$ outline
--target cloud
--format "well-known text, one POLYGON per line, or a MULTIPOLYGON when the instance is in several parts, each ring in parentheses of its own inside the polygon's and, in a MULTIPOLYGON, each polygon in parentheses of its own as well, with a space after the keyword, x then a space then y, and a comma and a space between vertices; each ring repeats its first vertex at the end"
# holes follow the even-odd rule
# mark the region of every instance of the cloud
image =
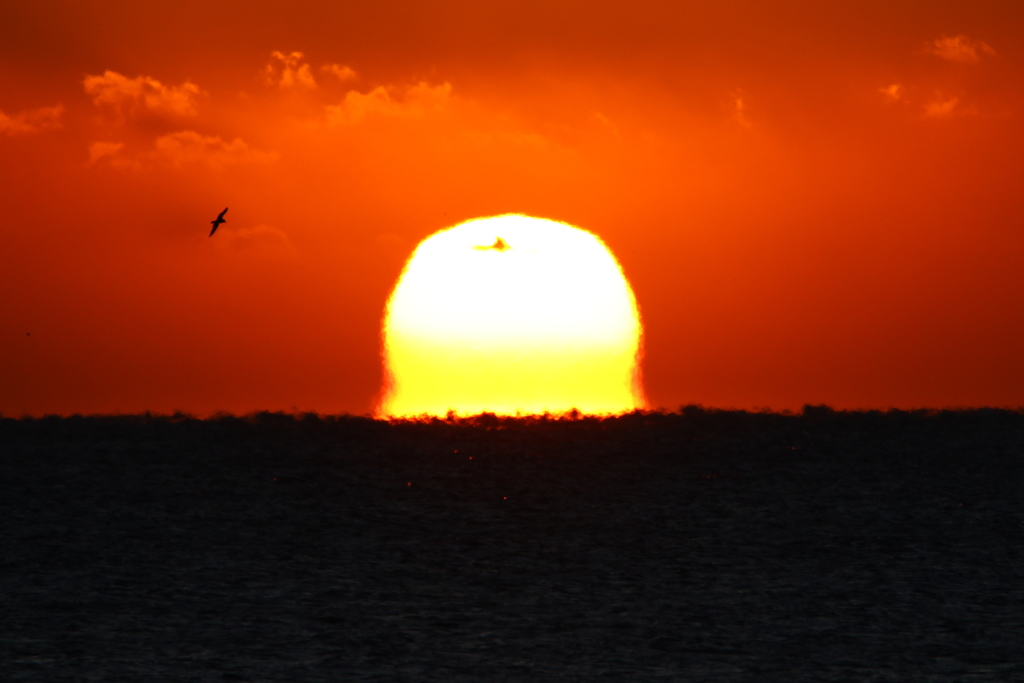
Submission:
POLYGON ((326 64, 321 69, 323 72, 328 73, 334 76, 343 83, 357 79, 357 75, 354 70, 347 66, 338 64, 326 64))
POLYGON ((159 137, 155 140, 153 148, 147 151, 126 154, 126 144, 121 142, 103 141, 92 142, 89 147, 90 164, 108 163, 114 167, 138 170, 155 165, 161 165, 182 168, 187 166, 204 165, 218 170, 232 164, 267 163, 277 159, 278 155, 251 147, 238 137, 228 142, 217 136, 205 136, 191 130, 184 130, 159 137))
POLYGON ((270 225, 260 224, 250 227, 234 228, 229 221, 215 236, 217 246, 226 251, 260 257, 290 257, 296 255, 296 249, 287 234, 279 228, 270 225))
POLYGON ((600 112, 596 111, 591 111, 590 120, 598 126, 600 130, 610 133, 616 136, 620 135, 620 132, 618 128, 607 116, 600 112))
POLYGON ((252 148, 238 137, 228 143, 218 136, 205 136, 187 129, 156 138, 153 158, 176 167, 201 164, 218 169, 231 164, 248 163, 266 163, 277 159, 277 154, 252 148))
POLYGON ((930 102, 925 105, 925 114, 930 117, 944 117, 952 115, 960 101, 959 97, 953 97, 946 99, 937 99, 930 102))
POLYGON ((993 48, 981 41, 974 41, 964 35, 951 36, 943 36, 931 42, 927 47, 928 52, 950 62, 969 64, 979 63, 982 55, 994 56, 996 54, 993 48))
POLYGON ((287 55, 279 51, 273 51, 271 55, 271 60, 262 71, 267 85, 275 85, 282 88, 300 87, 310 89, 315 89, 317 85, 312 75, 309 64, 302 63, 303 56, 302 52, 292 52, 287 55))
POLYGON ((738 91, 734 94, 733 103, 734 110, 733 119, 741 127, 749 129, 753 125, 747 114, 747 110, 746 103, 741 92, 738 91))
POLYGON ((900 101, 903 97, 904 93, 904 89, 902 85, 898 83, 894 83, 888 86, 880 88, 879 92, 883 94, 889 102, 894 102, 900 101))
POLYGON ((90 164, 94 164, 106 159, 116 165, 119 161, 119 153, 124 147, 124 143, 98 141, 92 143, 89 147, 90 164))
POLYGON ((13 135, 36 133, 45 130, 60 128, 63 108, 60 104, 55 106, 28 110, 9 116, 0 110, 0 134, 13 135))
POLYGON ((447 82, 437 86, 432 86, 425 82, 420 82, 399 93, 395 87, 380 86, 366 93, 361 93, 354 90, 348 92, 341 104, 328 106, 326 110, 327 120, 332 123, 348 124, 357 123, 372 115, 378 115, 392 117, 415 117, 446 108, 451 100, 452 86, 447 82))
POLYGON ((166 86, 156 79, 146 76, 130 78, 116 72, 107 70, 101 75, 89 75, 83 81, 85 92, 92 96, 95 106, 108 106, 115 109, 122 115, 131 112, 146 111, 177 116, 193 116, 197 114, 196 99, 200 93, 198 86, 188 81, 179 86, 166 86))

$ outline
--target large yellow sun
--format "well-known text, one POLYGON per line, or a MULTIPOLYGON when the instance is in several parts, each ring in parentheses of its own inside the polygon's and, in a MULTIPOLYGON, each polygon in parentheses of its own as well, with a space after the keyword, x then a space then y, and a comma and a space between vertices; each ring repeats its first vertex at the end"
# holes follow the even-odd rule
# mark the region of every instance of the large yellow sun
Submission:
POLYGON ((642 329, 634 295, 616 259, 596 235, 564 223, 521 215, 510 214, 472 220, 435 233, 420 243, 409 260, 387 304, 383 326, 386 385, 377 413, 382 417, 492 413, 503 414, 561 413, 575 409, 586 414, 613 414, 645 407, 638 366, 642 329))

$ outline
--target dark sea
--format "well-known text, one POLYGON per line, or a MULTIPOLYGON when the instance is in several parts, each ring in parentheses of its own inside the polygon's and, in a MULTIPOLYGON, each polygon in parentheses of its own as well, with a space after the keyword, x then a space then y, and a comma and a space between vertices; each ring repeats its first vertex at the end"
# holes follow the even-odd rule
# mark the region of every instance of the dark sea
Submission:
POLYGON ((183 415, 0 419, 0 681, 441 681, 1024 681, 1024 413, 1007 411, 834 412, 819 406, 794 415, 689 409, 673 414, 634 414, 612 419, 501 419, 388 423, 365 418, 270 414, 197 420, 183 415))

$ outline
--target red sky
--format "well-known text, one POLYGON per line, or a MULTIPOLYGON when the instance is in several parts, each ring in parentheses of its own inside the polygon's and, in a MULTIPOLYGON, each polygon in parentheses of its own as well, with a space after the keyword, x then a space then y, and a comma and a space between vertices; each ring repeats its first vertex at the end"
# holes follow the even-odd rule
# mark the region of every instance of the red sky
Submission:
POLYGON ((380 318, 389 292, 417 241, 443 227, 477 216, 519 212, 573 223, 599 234, 615 252, 634 288, 646 328, 644 381, 651 404, 785 409, 813 402, 848 407, 1024 406, 1024 42, 1024 4, 1003 2, 396 2, 168 2, 9 0, 0 14, 0 414, 298 409, 367 414, 380 390, 380 318), (208 223, 226 205, 228 223, 210 240, 208 223))

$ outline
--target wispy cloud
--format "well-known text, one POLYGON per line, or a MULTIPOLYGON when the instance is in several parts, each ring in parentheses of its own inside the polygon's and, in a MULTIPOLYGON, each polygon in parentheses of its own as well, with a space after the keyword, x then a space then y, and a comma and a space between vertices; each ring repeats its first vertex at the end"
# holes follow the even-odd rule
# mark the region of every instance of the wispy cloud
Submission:
POLYGON ((372 115, 395 117, 414 117, 441 110, 448 106, 451 98, 452 86, 446 82, 437 86, 432 86, 425 82, 420 82, 403 90, 393 87, 380 86, 366 93, 361 93, 354 90, 348 92, 340 105, 327 106, 326 113, 329 122, 344 124, 357 123, 372 115))
POLYGON ((61 118, 64 108, 60 105, 45 107, 23 111, 13 115, 8 115, 0 110, 0 134, 12 135, 29 134, 62 127, 61 118))
POLYGON ((592 111, 590 117, 590 121, 594 122, 602 130, 617 135, 621 134, 618 128, 606 115, 598 111, 592 111))
POLYGON ((883 94, 889 102, 894 102, 900 101, 904 95, 904 87, 898 83, 894 83, 885 87, 879 88, 879 92, 883 94))
POLYGON ((925 114, 930 117, 934 117, 938 118, 945 117, 952 115, 960 103, 960 98, 955 97, 949 98, 938 98, 925 104, 925 114))
POLYGON ((249 227, 234 228, 230 223, 221 231, 217 233, 217 245, 223 250, 256 257, 295 257, 296 249, 287 233, 279 228, 264 224, 259 224, 249 227))
POLYGON ((254 148, 238 137, 228 142, 219 136, 207 136, 191 130, 185 130, 157 137, 151 149, 132 152, 123 142, 105 141, 93 142, 89 147, 90 164, 108 164, 118 168, 139 170, 155 166, 167 166, 178 168, 204 166, 218 170, 233 164, 269 163, 279 158, 277 154, 254 148))
POLYGON ((96 164, 106 159, 117 166, 120 160, 119 153, 124 147, 124 143, 104 141, 98 141, 90 144, 89 149, 90 164, 96 164))
POLYGON ((739 125, 744 128, 752 128, 752 123, 747 112, 747 104, 741 91, 737 91, 733 97, 733 120, 739 125))
POLYGON ((981 41, 973 40, 964 35, 943 36, 928 44, 927 52, 950 62, 968 64, 980 63, 982 55, 994 56, 996 54, 993 48, 981 41))
POLYGON ((146 111, 177 116, 193 116, 197 114, 196 101, 200 91, 198 86, 188 81, 179 86, 166 86, 156 79, 146 76, 129 78, 119 73, 107 70, 101 75, 88 75, 83 82, 85 92, 92 97, 95 105, 112 107, 122 116, 132 112, 146 111))
POLYGON ((357 79, 357 73, 351 68, 344 65, 331 63, 321 66, 322 71, 334 76, 343 83, 355 80, 357 79))
POLYGON ((273 51, 271 55, 271 61, 262 69, 266 84, 284 88, 299 87, 309 89, 315 89, 317 85, 312 75, 309 64, 303 62, 303 52, 293 52, 286 54, 280 51, 273 51))
POLYGON ((277 159, 277 154, 253 148, 241 139, 236 138, 228 142, 217 136, 205 136, 191 130, 185 130, 162 136, 156 139, 153 155, 155 159, 177 167, 200 164, 219 169, 231 164, 248 163, 266 163, 277 159))

